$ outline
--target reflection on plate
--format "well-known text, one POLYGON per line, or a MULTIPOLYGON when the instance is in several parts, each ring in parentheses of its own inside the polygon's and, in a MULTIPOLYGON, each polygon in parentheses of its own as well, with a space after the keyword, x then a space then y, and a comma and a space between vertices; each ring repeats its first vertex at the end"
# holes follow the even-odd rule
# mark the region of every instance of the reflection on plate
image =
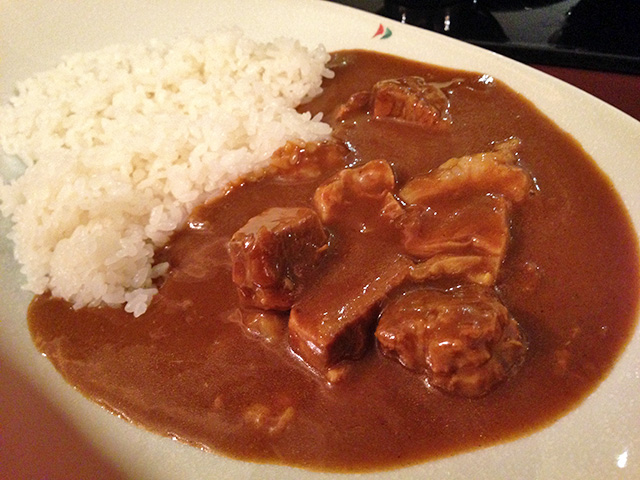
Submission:
MULTIPOLYGON (((299 38, 306 44, 324 43, 329 50, 344 48, 368 48, 450 67, 484 72, 502 80, 534 102, 562 128, 573 134, 614 182, 629 210, 636 228, 640 225, 640 196, 635 184, 640 172, 636 156, 640 142, 640 124, 594 98, 545 75, 481 49, 398 23, 382 20, 384 35, 377 35, 381 18, 323 1, 274 0, 270 2, 242 1, 125 2, 121 1, 94 3, 33 1, 28 3, 9 1, 0 10, 0 30, 4 33, 0 49, 0 97, 6 99, 15 81, 57 64, 61 55, 115 43, 143 41, 152 37, 166 38, 188 32, 196 34, 221 26, 237 25, 256 39, 265 40, 281 35, 299 38)), ((200 451, 145 432, 109 414, 70 388, 31 344, 24 319, 30 295, 18 289, 21 279, 6 236, 9 222, 2 220, 0 254, 0 469, 1 478, 133 478, 142 479, 223 478, 329 478, 333 475, 236 461, 200 451)), ((368 474, 372 478, 463 478, 472 470, 474 478, 627 478, 640 475, 637 455, 640 448, 640 336, 637 332, 610 375, 582 405, 547 429, 513 442, 396 471, 368 474)))

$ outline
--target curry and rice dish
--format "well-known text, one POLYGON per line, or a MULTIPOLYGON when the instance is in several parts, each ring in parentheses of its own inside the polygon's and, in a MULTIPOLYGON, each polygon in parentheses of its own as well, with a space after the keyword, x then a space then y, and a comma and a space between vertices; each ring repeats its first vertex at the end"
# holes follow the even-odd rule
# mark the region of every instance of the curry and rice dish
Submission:
POLYGON ((368 51, 343 51, 332 53, 321 89, 297 107, 297 115, 330 125, 330 133, 317 124, 307 139, 291 134, 261 166, 248 168, 209 201, 200 201, 154 249, 147 287, 157 291, 135 316, 121 307, 60 298, 48 288, 35 296, 27 315, 35 344, 69 382, 94 401, 152 431, 234 457, 327 470, 356 471, 396 467, 499 443, 545 427, 581 402, 604 378, 633 332, 640 284, 637 238, 617 192, 579 145, 508 87, 486 75, 450 70, 368 51))

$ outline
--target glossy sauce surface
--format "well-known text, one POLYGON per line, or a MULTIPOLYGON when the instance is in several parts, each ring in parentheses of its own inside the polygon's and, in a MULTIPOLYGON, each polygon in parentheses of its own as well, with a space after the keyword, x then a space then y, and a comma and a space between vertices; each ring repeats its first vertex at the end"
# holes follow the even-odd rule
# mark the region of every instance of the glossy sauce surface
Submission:
MULTIPOLYGON (((324 94, 303 108, 328 114, 355 92, 370 88, 377 80, 417 74, 432 82, 445 82, 451 105, 452 127, 444 132, 431 132, 398 122, 372 121, 361 115, 334 125, 336 137, 350 146, 349 165, 382 158, 392 163, 400 186, 415 175, 425 174, 449 158, 487 150, 491 144, 515 136, 521 139, 520 162, 535 178, 537 193, 513 210, 510 246, 497 283, 498 295, 525 332, 528 344, 526 359, 517 374, 482 398, 470 399, 447 395, 426 385, 423 377, 382 356, 374 342, 363 359, 351 362, 346 378, 331 385, 301 362, 288 347, 285 324, 266 341, 237 321, 238 297, 231 280, 227 241, 248 219, 270 207, 312 207, 311 198, 318 183, 336 172, 329 170, 316 180, 301 183, 270 177, 232 189, 225 197, 197 209, 158 257, 169 261, 172 269, 146 314, 136 319, 122 311, 108 308, 74 310, 65 302, 45 295, 35 298, 28 314, 33 340, 68 381, 93 400, 152 431, 239 458, 297 465, 313 469, 358 471, 399 466, 494 444, 543 428, 577 405, 603 380, 629 338, 636 321, 639 285, 637 238, 616 191, 576 142, 541 115, 532 105, 499 82, 477 74, 441 69, 375 53, 348 51, 334 55, 336 78, 326 84, 324 94)), ((385 241, 384 236, 363 246, 363 268, 372 268, 385 241)))

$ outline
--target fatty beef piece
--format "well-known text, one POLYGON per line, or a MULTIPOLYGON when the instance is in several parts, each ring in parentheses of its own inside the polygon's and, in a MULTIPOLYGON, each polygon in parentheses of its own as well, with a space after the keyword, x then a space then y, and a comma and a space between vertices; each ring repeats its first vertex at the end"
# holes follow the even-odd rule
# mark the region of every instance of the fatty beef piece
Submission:
POLYGON ((449 111, 450 104, 446 95, 437 84, 427 82, 424 78, 415 76, 407 76, 402 78, 382 80, 376 83, 370 91, 357 92, 338 108, 335 114, 336 120, 343 120, 355 112, 365 110, 369 112, 375 119, 391 119, 430 128, 438 128, 451 124, 451 117, 449 111))
POLYGON ((529 174, 517 164, 517 156, 520 142, 516 137, 494 144, 492 149, 484 152, 452 158, 448 160, 426 175, 415 177, 404 185, 400 192, 400 198, 408 204, 427 205, 431 200, 441 198, 445 196, 466 197, 473 195, 501 195, 507 200, 513 203, 518 203, 524 200, 530 191, 532 184, 532 180, 529 174))
POLYGON ((366 163, 362 166, 344 169, 316 189, 313 199, 314 205, 323 223, 330 224, 342 221, 346 218, 354 217, 381 216, 390 219, 401 214, 402 208, 393 195, 396 185, 395 175, 390 164, 384 160, 374 160, 366 163), (359 215, 354 215, 355 210, 359 211, 359 215))
POLYGON ((314 205, 324 223, 337 233, 335 242, 332 246, 331 261, 324 262, 320 271, 314 274, 314 281, 302 293, 292 308, 289 321, 289 338, 292 349, 308 364, 324 374, 344 360, 360 358, 371 343, 380 308, 387 295, 405 281, 412 269, 412 262, 400 253, 400 237, 397 229, 390 225, 396 215, 402 215, 402 207, 392 194, 397 184, 391 165, 383 160, 374 160, 361 166, 344 169, 317 188, 314 197, 314 205), (389 248, 380 248, 380 242, 388 244, 389 248))
POLYGON ((402 226, 404 250, 419 260, 412 275, 415 280, 426 280, 444 277, 455 277, 465 281, 486 285, 494 285, 507 249, 510 237, 509 229, 512 206, 524 200, 531 190, 532 180, 528 173, 516 164, 516 153, 520 141, 513 139, 496 145, 492 151, 450 159, 428 174, 411 180, 399 191, 399 198, 407 204, 402 226))
POLYGON ((270 167, 275 170, 277 179, 281 182, 296 183, 312 181, 322 176, 326 171, 345 165, 350 159, 349 149, 342 143, 331 140, 327 141, 317 142, 287 141, 285 145, 276 150, 272 155, 270 161, 270 167))
POLYGON ((461 281, 491 286, 495 283, 509 243, 509 203, 500 196, 477 196, 463 199, 450 199, 440 202, 433 202, 427 207, 407 206, 403 224, 403 243, 406 251, 418 259, 412 273, 412 278, 417 281, 451 278, 461 281))
POLYGON ((237 287, 243 304, 252 307, 285 311, 290 309, 302 288, 305 275, 316 265, 327 246, 328 237, 316 213, 309 208, 271 208, 252 218, 232 236, 229 242, 229 251, 232 263, 232 280, 237 287))
POLYGON ((291 310, 289 321, 289 343, 294 352, 313 368, 324 374, 344 360, 352 360, 360 358, 371 344, 376 321, 380 312, 381 306, 391 292, 402 284, 408 276, 412 265, 410 260, 400 255, 382 255, 372 259, 365 248, 354 245, 340 261, 327 264, 322 274, 310 288, 305 290, 291 310))
POLYGON ((377 339, 384 354, 397 360, 407 368, 425 373, 430 384, 448 393, 468 397, 476 397, 484 395, 510 375, 522 362, 526 348, 519 326, 496 296, 493 289, 476 285, 468 285, 445 291, 424 288, 404 293, 383 310, 376 332, 377 339))

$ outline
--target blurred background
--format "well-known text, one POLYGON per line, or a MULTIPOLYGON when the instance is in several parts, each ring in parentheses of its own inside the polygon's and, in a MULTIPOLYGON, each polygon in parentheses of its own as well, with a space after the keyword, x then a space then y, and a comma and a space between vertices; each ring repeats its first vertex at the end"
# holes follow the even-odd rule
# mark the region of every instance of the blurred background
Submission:
POLYGON ((640 0, 328 0, 443 34, 480 46, 533 66, 575 85, 613 105, 640 120, 640 0))

